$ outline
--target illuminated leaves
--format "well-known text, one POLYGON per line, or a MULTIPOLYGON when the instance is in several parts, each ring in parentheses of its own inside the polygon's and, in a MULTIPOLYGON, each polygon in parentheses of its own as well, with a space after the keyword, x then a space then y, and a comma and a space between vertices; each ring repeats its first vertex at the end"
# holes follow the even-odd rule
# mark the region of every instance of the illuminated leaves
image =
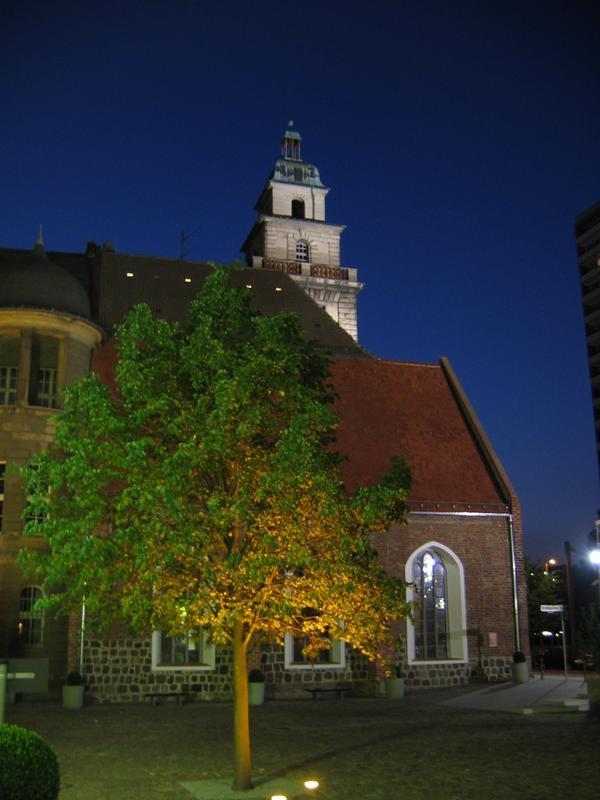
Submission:
POLYGON ((54 591, 51 602, 65 608, 77 607, 85 588, 87 611, 100 623, 123 622, 142 631, 156 626, 173 634, 195 628, 207 629, 215 643, 231 642, 234 624, 243 621, 245 646, 257 635, 281 643, 288 630, 306 637, 308 650, 321 648, 330 633, 375 658, 392 622, 406 612, 403 585, 384 574, 366 534, 404 520, 410 478, 404 462, 396 460, 381 485, 362 489, 352 498, 346 494, 338 470, 339 459, 332 447, 336 425, 326 357, 303 339, 298 319, 291 314, 263 318, 253 313, 249 291, 228 288, 228 270, 216 267, 191 309, 187 328, 154 319, 147 307, 136 307, 116 331, 119 358, 113 394, 90 375, 67 392, 64 414, 57 421, 56 447, 36 460, 39 473, 52 486, 51 511, 40 527, 49 540, 50 554, 36 556, 34 566, 45 573, 45 589, 54 591), (302 613, 307 607, 319 610, 311 618, 302 613))

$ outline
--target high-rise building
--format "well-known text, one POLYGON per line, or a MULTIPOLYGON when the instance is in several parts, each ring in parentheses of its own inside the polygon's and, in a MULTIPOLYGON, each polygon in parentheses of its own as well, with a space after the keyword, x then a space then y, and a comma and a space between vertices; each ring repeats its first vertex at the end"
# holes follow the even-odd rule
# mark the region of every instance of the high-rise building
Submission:
POLYGON ((600 202, 576 217, 575 230, 582 296, 586 340, 588 354, 598 456, 600 467, 600 202))

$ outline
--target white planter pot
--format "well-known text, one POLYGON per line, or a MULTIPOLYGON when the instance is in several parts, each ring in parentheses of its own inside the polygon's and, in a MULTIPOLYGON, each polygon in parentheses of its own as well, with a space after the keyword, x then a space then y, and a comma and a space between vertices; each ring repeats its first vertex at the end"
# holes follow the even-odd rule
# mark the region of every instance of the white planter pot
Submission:
POLYGON ((71 710, 81 709, 83 706, 84 693, 85 687, 82 685, 77 685, 73 686, 69 685, 62 686, 62 700, 63 708, 71 710))
POLYGON ((401 699, 404 695, 404 679, 399 677, 389 677, 385 679, 385 687, 386 697, 389 699, 401 699))
POLYGON ((265 682, 248 682, 248 699, 249 705, 259 705, 264 703, 265 691, 265 682))
POLYGON ((523 662, 513 662, 511 666, 511 670, 512 678, 515 683, 527 683, 529 679, 529 665, 527 661, 523 662))

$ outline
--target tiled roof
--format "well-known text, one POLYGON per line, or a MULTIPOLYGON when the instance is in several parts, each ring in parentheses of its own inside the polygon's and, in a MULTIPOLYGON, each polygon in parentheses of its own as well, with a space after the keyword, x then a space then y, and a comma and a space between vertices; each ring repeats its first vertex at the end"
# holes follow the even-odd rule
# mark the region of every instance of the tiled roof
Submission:
POLYGON ((371 485, 380 480, 388 468, 390 458, 396 454, 404 454, 413 476, 411 499, 413 508, 422 502, 427 508, 438 503, 445 509, 452 504, 501 507, 505 500, 466 418, 460 408, 442 366, 378 360, 357 360, 340 358, 336 360, 332 368, 333 381, 339 395, 336 407, 341 416, 336 449, 349 460, 341 467, 347 488, 352 491, 361 485, 371 485))
MULTIPOLYGON (((144 302, 160 317, 173 321, 184 321, 190 302, 197 294, 212 267, 205 263, 104 252, 99 273, 99 295, 98 322, 109 333, 133 305, 144 302)), ((243 287, 250 286, 258 310, 267 316, 281 311, 299 313, 306 338, 317 340, 333 354, 364 358, 369 357, 346 332, 285 273, 249 268, 232 271, 231 281, 234 285, 243 287)))

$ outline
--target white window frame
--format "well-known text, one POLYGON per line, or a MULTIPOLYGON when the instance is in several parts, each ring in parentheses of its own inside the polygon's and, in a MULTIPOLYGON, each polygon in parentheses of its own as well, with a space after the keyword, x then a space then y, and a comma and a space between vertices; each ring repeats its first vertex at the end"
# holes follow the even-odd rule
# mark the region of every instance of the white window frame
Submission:
POLYGON ((405 578, 408 585, 407 592, 407 600, 412 603, 417 599, 415 590, 411 583, 413 579, 414 562, 427 550, 433 551, 443 562, 446 570, 447 613, 448 629, 447 637, 448 657, 441 659, 416 659, 415 654, 415 633, 414 626, 411 621, 407 619, 407 656, 409 664, 419 665, 451 663, 455 664, 468 662, 468 650, 464 572, 463 566, 457 555, 448 547, 436 541, 430 541, 414 551, 408 559, 405 566, 405 578))
POLYGON ((299 263, 309 263, 311 254, 311 247, 309 242, 305 239, 297 239, 295 247, 295 260, 299 263))
POLYGON ((0 370, 5 371, 0 374, 0 405, 16 405, 18 378, 18 366, 12 365, 0 365, 0 370))
POLYGON ((331 658, 329 662, 294 662, 294 637, 292 633, 288 632, 285 637, 284 648, 284 666, 286 670, 323 670, 344 668, 346 664, 345 641, 340 639, 332 638, 332 645, 330 650, 331 658))
POLYGON ((202 650, 205 661, 200 664, 171 664, 165 665, 160 663, 162 633, 157 630, 152 633, 152 663, 151 668, 153 672, 171 672, 175 671, 194 672, 207 672, 215 670, 216 656, 216 648, 214 643, 208 641, 208 636, 205 632, 203 635, 202 650))
POLYGON ((37 370, 35 390, 35 405, 42 407, 52 408, 56 406, 57 396, 57 368, 41 367, 37 370))
POLYGON ((0 534, 2 532, 4 513, 5 489, 6 471, 7 461, 0 461, 0 534))

